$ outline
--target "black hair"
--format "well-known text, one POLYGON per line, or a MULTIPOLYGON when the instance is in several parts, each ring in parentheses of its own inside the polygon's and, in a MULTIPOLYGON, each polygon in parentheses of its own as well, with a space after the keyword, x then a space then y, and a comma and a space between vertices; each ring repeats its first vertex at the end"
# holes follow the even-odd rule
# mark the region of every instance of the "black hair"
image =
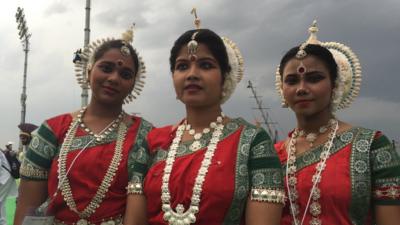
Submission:
POLYGON ((131 45, 118 39, 119 40, 114 40, 108 41, 104 43, 99 47, 97 49, 93 56, 93 63, 94 63, 100 59, 108 50, 113 49, 121 49, 122 46, 124 46, 128 47, 130 54, 131 57, 134 63, 134 71, 133 71, 135 76, 137 75, 139 67, 139 61, 138 56, 136 52, 131 45))
MULTIPOLYGON (((331 82, 331 83, 334 88, 338 73, 338 69, 337 64, 331 52, 326 48, 319 45, 311 44, 307 44, 304 50, 306 51, 307 55, 311 55, 316 57, 322 61, 328 69, 331 82)), ((300 46, 296 46, 291 49, 285 54, 281 60, 280 65, 279 72, 282 77, 284 68, 288 62, 290 60, 294 58, 299 50, 300 46)))
POLYGON ((193 33, 198 32, 195 39, 199 44, 201 43, 206 45, 219 64, 223 78, 231 71, 231 66, 230 68, 229 61, 227 51, 223 41, 219 35, 212 31, 208 29, 197 29, 195 30, 191 30, 187 31, 180 36, 175 42, 170 52, 170 59, 169 57, 170 64, 170 68, 171 72, 174 72, 175 68, 176 59, 180 51, 191 39, 193 33))

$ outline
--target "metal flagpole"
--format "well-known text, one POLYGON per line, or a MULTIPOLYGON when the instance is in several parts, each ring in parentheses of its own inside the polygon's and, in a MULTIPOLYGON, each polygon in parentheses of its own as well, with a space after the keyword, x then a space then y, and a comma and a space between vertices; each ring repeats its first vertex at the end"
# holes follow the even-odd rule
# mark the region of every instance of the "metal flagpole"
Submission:
MULTIPOLYGON (((90 20, 91 0, 86 0, 85 15, 85 19, 84 38, 84 47, 87 47, 89 43, 90 39, 90 20)), ((88 92, 89 88, 87 84, 82 85, 81 104, 82 107, 87 106, 88 102, 88 92)), ((87 65, 85 65, 82 72, 83 74, 82 78, 86 80, 87 79, 86 74, 87 65)))
MULTIPOLYGON (((26 24, 25 16, 23 10, 23 8, 19 7, 18 6, 16 16, 16 21, 18 24, 19 35, 19 39, 21 40, 23 46, 23 50, 25 53, 24 67, 22 91, 20 100, 21 102, 21 117, 20 124, 25 123, 26 111, 26 102, 27 98, 26 89, 27 74, 28 58, 29 47, 30 43, 29 40, 32 34, 28 32, 28 28, 26 24)), ((20 141, 18 149, 21 151, 22 149, 22 144, 20 141)))

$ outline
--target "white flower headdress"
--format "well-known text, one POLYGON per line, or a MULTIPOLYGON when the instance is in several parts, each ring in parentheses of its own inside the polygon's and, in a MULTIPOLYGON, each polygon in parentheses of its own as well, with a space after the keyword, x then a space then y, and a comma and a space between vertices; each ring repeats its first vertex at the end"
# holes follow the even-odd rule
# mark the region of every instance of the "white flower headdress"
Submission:
MULTIPOLYGON (((310 36, 306 42, 301 45, 297 54, 296 57, 304 58, 306 55, 305 49, 307 44, 316 44, 326 48, 331 52, 338 66, 338 76, 335 82, 335 87, 332 99, 332 108, 333 112, 349 107, 354 100, 359 94, 362 76, 361 66, 357 56, 355 54, 349 47, 343 44, 335 42, 321 42, 317 40, 316 32, 318 32, 318 28, 316 25, 316 21, 314 20, 312 25, 309 29, 310 36)), ((285 102, 282 91, 282 86, 280 70, 278 65, 275 76, 275 83, 276 89, 282 100, 283 104, 285 102)))
MULTIPOLYGON (((242 55, 238 47, 233 41, 226 37, 221 37, 225 46, 227 52, 229 64, 231 68, 231 71, 225 75, 224 80, 224 84, 222 88, 222 93, 221 104, 225 103, 230 97, 234 91, 237 85, 242 79, 244 72, 244 63, 242 55)), ((197 32, 192 35, 192 40, 188 43, 188 48, 192 56, 196 50, 198 45, 195 39, 197 32)), ((196 29, 200 29, 200 20, 197 16, 196 10, 194 7, 191 12, 195 17, 194 23, 196 27, 196 29)))
MULTIPOLYGON (((129 49, 126 45, 130 45, 132 46, 134 34, 133 30, 134 28, 134 23, 126 32, 122 33, 121 38, 115 38, 111 37, 107 38, 99 39, 93 42, 83 49, 83 51, 78 52, 79 60, 75 60, 75 71, 78 83, 82 88, 89 87, 88 78, 88 72, 92 67, 94 63, 94 56, 98 50, 98 48, 107 42, 115 40, 122 40, 123 46, 119 49, 123 55, 130 55, 129 49)), ((136 49, 132 47, 138 58, 139 63, 138 67, 134 85, 132 92, 125 98, 124 102, 125 104, 130 102, 137 98, 142 90, 144 86, 145 72, 145 64, 143 60, 136 49)))

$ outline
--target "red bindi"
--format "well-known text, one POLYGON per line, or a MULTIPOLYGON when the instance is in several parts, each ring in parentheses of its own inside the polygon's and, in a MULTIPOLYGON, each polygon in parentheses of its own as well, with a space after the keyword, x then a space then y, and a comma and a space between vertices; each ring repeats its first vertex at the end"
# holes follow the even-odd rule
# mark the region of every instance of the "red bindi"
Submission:
POLYGON ((122 66, 123 65, 123 61, 122 60, 118 60, 117 63, 118 66, 122 66))
POLYGON ((302 74, 304 74, 306 72, 306 68, 304 64, 303 63, 302 61, 299 66, 297 68, 297 73, 302 74))
POLYGON ((189 57, 189 60, 192 61, 196 61, 197 60, 197 56, 195 54, 191 54, 189 57))

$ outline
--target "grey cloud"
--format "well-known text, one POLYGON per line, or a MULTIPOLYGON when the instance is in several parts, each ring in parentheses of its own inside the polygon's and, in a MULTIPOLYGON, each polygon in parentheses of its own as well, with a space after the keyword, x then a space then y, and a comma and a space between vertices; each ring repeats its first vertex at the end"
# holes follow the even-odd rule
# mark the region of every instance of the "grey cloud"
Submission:
MULTIPOLYGON (((202 25, 230 38, 237 43, 245 58, 245 76, 232 97, 222 108, 231 117, 242 116, 250 122, 261 115, 251 108, 255 106, 250 90, 246 88, 248 80, 252 80, 272 119, 277 125, 281 138, 296 125, 294 115, 290 110, 280 108, 280 103, 274 89, 274 72, 279 60, 288 49, 303 42, 308 37, 307 30, 313 19, 317 18, 320 31, 318 36, 321 41, 337 41, 348 45, 358 54, 362 64, 364 78, 360 97, 352 108, 339 114, 339 118, 355 124, 382 130, 390 137, 399 140, 400 132, 400 119, 397 115, 400 100, 397 92, 400 79, 397 71, 400 35, 400 2, 396 0, 383 0, 378 2, 370 0, 326 0, 322 1, 300 0, 262 0, 246 1, 217 0, 213 1, 202 1, 197 6, 202 25)), ((184 106, 176 100, 168 64, 169 51, 175 39, 186 30, 193 28, 193 18, 189 13, 193 3, 185 0, 143 1, 121 0, 117 1, 92 1, 91 39, 118 34, 131 22, 136 22, 137 30, 134 44, 146 61, 148 73, 144 90, 141 96, 132 104, 125 106, 126 111, 138 113, 158 126, 177 122, 184 117, 184 106)), ((36 19, 37 23, 29 22, 33 33, 28 72, 28 84, 27 121, 38 123, 56 114, 74 111, 80 107, 80 88, 76 85, 71 62, 72 52, 83 43, 84 9, 84 1, 72 0, 63 5, 58 1, 48 4, 45 16, 60 14, 57 25, 53 21, 36 19)), ((4 48, 3 55, 0 59, 0 81, 7 84, 0 92, 2 104, 10 112, 10 118, 1 121, 3 127, 0 131, 0 146, 9 139, 16 142, 18 131, 15 125, 19 123, 21 81, 19 77, 22 73, 23 59, 22 47, 16 37, 0 36, 0 45, 4 48), (11 75, 11 79, 6 78, 4 74, 11 75)), ((13 20, 11 25, 4 22, 5 28, 2 33, 17 33, 13 20)))
POLYGON ((46 16, 50 16, 58 14, 63 14, 67 12, 68 10, 68 8, 65 3, 59 2, 61 1, 57 1, 52 3, 45 9, 44 14, 46 16))

